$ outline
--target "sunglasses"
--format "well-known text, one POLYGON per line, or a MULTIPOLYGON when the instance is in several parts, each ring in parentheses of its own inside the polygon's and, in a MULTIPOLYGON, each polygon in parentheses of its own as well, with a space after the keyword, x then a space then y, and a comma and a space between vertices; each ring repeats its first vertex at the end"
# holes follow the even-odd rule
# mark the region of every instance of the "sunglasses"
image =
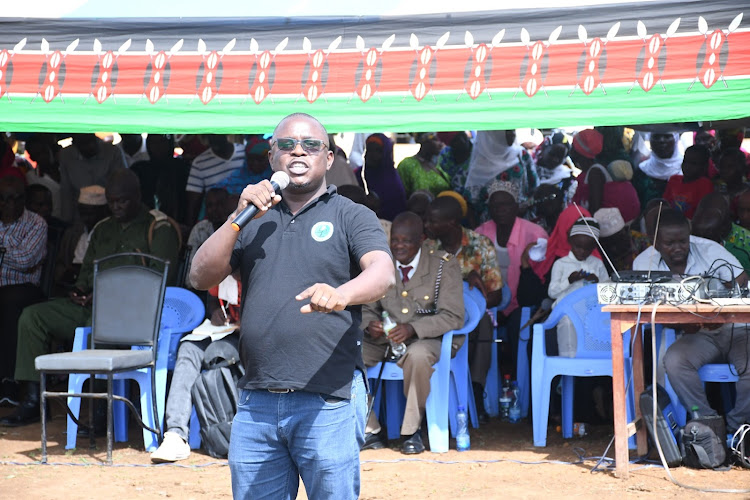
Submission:
POLYGON ((300 140, 292 138, 278 138, 274 142, 279 150, 289 152, 294 150, 299 143, 305 152, 315 154, 320 152, 329 146, 323 141, 318 139, 302 139, 300 140))

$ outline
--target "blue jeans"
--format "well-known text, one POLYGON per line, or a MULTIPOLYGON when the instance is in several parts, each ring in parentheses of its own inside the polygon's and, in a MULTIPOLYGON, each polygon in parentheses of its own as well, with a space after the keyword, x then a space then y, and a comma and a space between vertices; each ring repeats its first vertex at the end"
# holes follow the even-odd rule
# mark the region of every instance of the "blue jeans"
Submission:
POLYGON ((359 449, 363 442, 367 407, 366 392, 362 373, 356 369, 352 384, 351 399, 343 400, 318 393, 299 391, 281 394, 260 390, 241 390, 237 413, 233 420, 229 454, 233 499, 296 499, 301 475, 309 499, 355 499, 359 497, 360 483, 359 449))

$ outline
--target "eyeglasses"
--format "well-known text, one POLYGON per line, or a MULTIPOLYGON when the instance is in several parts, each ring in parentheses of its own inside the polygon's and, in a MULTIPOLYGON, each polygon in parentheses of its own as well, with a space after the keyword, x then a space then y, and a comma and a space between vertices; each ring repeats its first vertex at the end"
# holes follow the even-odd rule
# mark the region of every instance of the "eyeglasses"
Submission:
POLYGON ((315 139, 302 139, 300 140, 292 138, 278 138, 274 142, 279 150, 289 152, 294 150, 299 143, 305 152, 313 154, 320 153, 323 149, 328 147, 323 140, 315 139))

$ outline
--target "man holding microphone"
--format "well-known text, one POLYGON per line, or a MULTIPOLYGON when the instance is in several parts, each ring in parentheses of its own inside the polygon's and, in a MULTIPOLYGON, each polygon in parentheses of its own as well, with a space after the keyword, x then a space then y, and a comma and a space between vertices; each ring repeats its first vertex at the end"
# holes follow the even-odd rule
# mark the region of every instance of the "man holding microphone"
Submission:
MULTIPOLYGON (((359 494, 359 448, 363 442, 367 405, 362 357, 361 305, 381 298, 394 281, 395 272, 386 237, 374 213, 337 194, 334 186, 326 186, 325 174, 334 160, 325 128, 314 117, 299 112, 283 118, 274 131, 269 158, 273 171, 288 174, 290 183, 277 193, 269 180, 244 188, 236 212, 200 247, 193 260, 189 279, 199 290, 214 286, 235 270, 240 270, 243 291, 240 351, 246 374, 240 381, 240 400, 233 424, 229 455, 234 498, 296 498, 300 475, 310 498, 357 498, 359 494), (231 225, 246 207, 254 207, 258 214, 243 227, 231 225)), ((276 177, 276 184, 284 184, 284 176, 276 177)))

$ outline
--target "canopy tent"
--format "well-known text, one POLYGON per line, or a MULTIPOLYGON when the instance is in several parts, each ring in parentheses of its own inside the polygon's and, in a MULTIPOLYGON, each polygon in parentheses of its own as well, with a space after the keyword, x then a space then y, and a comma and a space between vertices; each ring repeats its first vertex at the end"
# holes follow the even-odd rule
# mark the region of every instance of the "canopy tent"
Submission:
POLYGON ((612 3, 572 7, 458 12, 412 16, 242 17, 210 18, 0 18, 0 129, 25 131, 216 132, 237 133, 266 132, 286 114, 299 111, 315 115, 332 131, 403 131, 639 124, 739 119, 750 116, 750 33, 742 1, 659 1, 612 3))

